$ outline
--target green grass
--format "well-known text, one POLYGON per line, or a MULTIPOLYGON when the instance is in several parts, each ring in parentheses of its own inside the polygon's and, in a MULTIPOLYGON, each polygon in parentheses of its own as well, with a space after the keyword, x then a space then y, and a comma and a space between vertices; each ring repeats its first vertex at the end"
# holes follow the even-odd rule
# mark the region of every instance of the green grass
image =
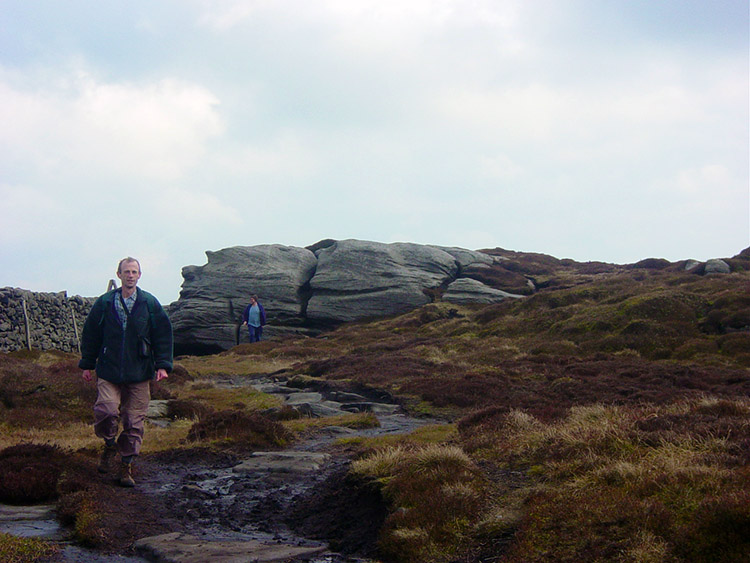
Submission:
POLYGON ((0 561, 7 563, 35 563, 49 560, 49 559, 61 551, 59 547, 46 541, 34 538, 22 538, 0 532, 0 561))

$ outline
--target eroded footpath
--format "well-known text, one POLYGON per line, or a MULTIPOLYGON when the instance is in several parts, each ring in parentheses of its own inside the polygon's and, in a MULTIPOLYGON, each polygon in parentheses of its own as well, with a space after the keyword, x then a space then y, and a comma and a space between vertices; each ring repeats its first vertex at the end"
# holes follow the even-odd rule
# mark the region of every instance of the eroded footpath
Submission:
MULTIPOLYGON (((119 561, 126 563, 149 561, 184 563, 225 562, 269 562, 352 563, 366 561, 361 555, 372 550, 378 527, 385 515, 380 501, 347 489, 346 473, 349 461, 341 448, 332 447, 339 438, 407 433, 434 420, 416 419, 407 415, 385 394, 372 393, 368 395, 287 387, 284 379, 236 377, 214 380, 217 386, 237 388, 250 385, 265 393, 283 396, 286 403, 307 416, 326 417, 355 412, 373 412, 380 422, 377 428, 355 429, 334 426, 328 427, 282 451, 254 452, 242 458, 230 453, 179 451, 143 457, 139 462, 137 492, 148 495, 158 511, 165 533, 139 539, 134 545, 135 555, 129 557, 97 554, 68 544, 58 561, 69 563, 93 563, 101 561, 119 561), (343 514, 328 501, 336 497, 335 504, 350 504, 343 514)), ((39 509, 45 521, 54 522, 48 507, 39 509)), ((54 541, 61 532, 56 528, 48 537, 54 541)), ((32 520, 25 524, 33 527, 39 523, 32 520)), ((158 404, 151 412, 158 416, 158 404)))

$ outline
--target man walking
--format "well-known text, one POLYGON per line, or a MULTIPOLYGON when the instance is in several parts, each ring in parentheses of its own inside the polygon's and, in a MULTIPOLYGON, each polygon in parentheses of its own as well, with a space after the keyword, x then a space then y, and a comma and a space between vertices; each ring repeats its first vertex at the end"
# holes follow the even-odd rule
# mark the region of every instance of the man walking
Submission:
POLYGON ((265 311, 258 299, 258 295, 251 295, 248 306, 245 309, 243 313, 243 326, 247 324, 250 342, 259 342, 261 339, 263 327, 266 323, 266 318, 265 311))
POLYGON ((171 323, 165 311, 153 295, 137 287, 141 274, 140 263, 129 256, 118 263, 117 275, 121 282, 121 288, 107 292, 96 300, 85 322, 82 335, 80 367, 84 381, 92 381, 92 370, 96 370, 97 399, 94 406, 94 429, 97 436, 103 438, 105 442, 98 469, 102 473, 109 472, 118 453, 122 456, 118 481, 121 486, 133 488, 132 463, 140 452, 144 431, 144 424, 150 399, 149 383, 155 376, 157 381, 167 377, 173 366, 173 337, 171 323), (122 420, 122 432, 116 436, 122 420))

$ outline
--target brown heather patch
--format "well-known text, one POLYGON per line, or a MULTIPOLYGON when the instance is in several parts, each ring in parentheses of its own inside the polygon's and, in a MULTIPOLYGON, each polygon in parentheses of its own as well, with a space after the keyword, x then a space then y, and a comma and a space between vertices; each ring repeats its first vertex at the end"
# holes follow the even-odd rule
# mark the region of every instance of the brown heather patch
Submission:
MULTIPOLYGON (((107 551, 111 550, 123 553, 140 534, 147 535, 159 533, 164 527, 155 521, 155 512, 150 510, 147 498, 135 490, 132 495, 122 495, 122 489, 108 482, 97 473, 96 466, 97 456, 92 452, 72 452, 44 444, 21 444, 0 450, 0 502, 27 504, 56 501, 58 518, 63 524, 71 527, 76 539, 83 544, 107 551), (136 516, 138 525, 133 527, 136 516)), ((43 548, 44 546, 12 545, 11 549, 43 548)), ((4 553, 3 541, 0 537, 0 554, 4 553)), ((17 561, 35 561, 30 558, 17 561)))
POLYGON ((66 453, 57 447, 46 445, 20 444, 0 451, 0 502, 22 505, 48 501, 57 498, 57 484, 66 453))
MULTIPOLYGON (((370 481, 383 490, 390 483, 399 483, 388 495, 394 509, 381 533, 381 551, 395 561, 654 561, 736 561, 747 552, 748 499, 750 360, 750 249, 731 259, 733 274, 704 276, 663 260, 649 259, 627 266, 572 261, 495 249, 489 253, 506 258, 487 272, 471 272, 494 284, 521 284, 521 278, 531 277, 539 290, 528 298, 487 306, 459 306, 439 301, 398 317, 350 324, 317 338, 297 338, 244 346, 215 356, 179 359, 186 372, 169 379, 156 392, 175 400, 178 431, 166 443, 180 447, 191 420, 198 419, 191 432, 211 448, 255 443, 280 444, 270 420, 249 422, 251 404, 243 399, 240 411, 228 397, 212 397, 211 376, 266 374, 284 370, 292 383, 304 387, 379 390, 410 407, 459 421, 458 432, 440 432, 429 442, 458 447, 472 464, 471 477, 450 481, 454 472, 441 465, 431 480, 412 470, 422 439, 349 442, 340 446, 370 458, 389 444, 402 452, 380 480, 370 481), (447 523, 438 515, 451 511, 460 516, 447 523), (401 492, 420 498, 395 501, 401 492), (245 433, 254 424, 256 435, 245 433)), ((34 352, 0 356, 0 425, 11 430, 58 416, 89 421, 94 386, 83 387, 71 357, 34 352)), ((128 547, 126 518, 134 509, 118 505, 119 497, 97 487, 94 454, 90 449, 64 461, 67 486, 58 481, 61 508, 68 505, 77 531, 95 545, 128 547)), ((137 506, 141 514, 152 514, 136 492, 137 506)))
POLYGON ((243 411, 222 411, 209 415, 194 424, 188 433, 187 438, 188 442, 216 442, 229 444, 251 449, 274 448, 279 448, 291 441, 293 437, 289 431, 281 424, 257 413, 247 413, 243 411))
POLYGON ((214 409, 204 402, 199 400, 191 399, 173 399, 167 405, 167 414, 169 418, 173 420, 180 419, 202 419, 214 412, 214 409))
POLYGON ((54 355, 40 354, 31 362, 22 355, 2 353, 0 357, 0 421, 12 427, 27 428, 41 428, 60 425, 70 422, 87 421, 91 420, 91 406, 94 402, 96 391, 93 385, 85 383, 81 378, 75 357, 59 353, 54 355))
MULTIPOLYGON (((658 561, 736 561, 750 546, 750 511, 747 507, 748 457, 750 442, 750 403, 746 398, 733 400, 707 397, 662 405, 590 406, 572 408, 566 418, 546 424, 523 412, 489 408, 462 419, 458 427, 467 451, 497 465, 526 473, 527 498, 514 541, 502 561, 550 561, 579 561, 634 560, 621 557, 625 552, 658 561)), ((501 495, 495 502, 507 505, 517 496, 501 495)))
POLYGON ((469 550, 466 540, 486 501, 485 486, 479 469, 458 446, 434 445, 407 448, 402 446, 384 448, 354 462, 351 469, 353 475, 378 482, 390 509, 379 538, 379 552, 390 561, 427 562, 449 561, 469 550))

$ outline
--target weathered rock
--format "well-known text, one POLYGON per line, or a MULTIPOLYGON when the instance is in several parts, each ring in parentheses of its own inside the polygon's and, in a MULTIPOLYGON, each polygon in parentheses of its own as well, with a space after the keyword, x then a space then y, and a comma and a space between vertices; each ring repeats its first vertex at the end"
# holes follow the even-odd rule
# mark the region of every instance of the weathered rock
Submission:
POLYGON ((330 460, 330 455, 326 453, 294 451, 281 451, 279 452, 254 452, 251 457, 234 467, 232 471, 236 473, 254 473, 260 471, 265 471, 277 473, 302 473, 320 470, 323 464, 330 460))
POLYGON ((492 288, 476 280, 468 278, 460 278, 451 283, 448 287, 442 298, 445 301, 455 303, 494 303, 502 301, 509 298, 522 298, 523 296, 492 288))
POLYGON ((326 546, 305 546, 287 545, 280 543, 264 543, 254 540, 216 540, 210 541, 177 532, 139 539, 134 545, 137 552, 155 561, 181 563, 204 563, 209 561, 220 563, 265 563, 289 561, 298 558, 309 558, 326 550, 326 546))
POLYGON ((315 402, 320 402, 323 398, 321 393, 315 392, 295 392, 288 395, 286 399, 287 404, 291 405, 295 405, 304 403, 315 402))
POLYGON ((431 247, 450 254, 458 263, 460 270, 464 270, 470 267, 486 267, 491 266, 496 260, 503 261, 498 257, 494 257, 484 253, 465 249, 457 247, 451 247, 431 246, 431 247))
POLYGON ((311 402, 307 403, 298 403, 292 407, 301 415, 314 418, 319 418, 342 415, 347 413, 341 409, 340 404, 332 406, 323 402, 311 402))
POLYGON ((22 537, 31 537, 52 540, 60 540, 66 534, 55 517, 55 505, 15 506, 0 504, 0 532, 22 537))
POLYGON ((186 266, 182 271, 184 281, 179 300, 170 306, 169 312, 174 328, 176 350, 182 345, 222 349, 227 349, 237 344, 241 337, 246 338, 245 332, 240 330, 241 316, 251 294, 258 294, 269 315, 269 325, 299 323, 304 314, 306 300, 305 289, 316 268, 316 259, 314 253, 302 248, 278 245, 261 245, 249 247, 234 247, 214 252, 207 252, 208 262, 203 266, 186 266))
POLYGON ((355 413, 366 412, 377 414, 383 414, 387 415, 394 414, 400 409, 400 405, 391 404, 387 404, 366 401, 362 402, 345 403, 341 405, 342 410, 355 413))
POLYGON ((158 400, 154 399, 149 402, 149 404, 146 417, 151 419, 156 418, 165 418, 168 414, 168 405, 169 401, 165 400, 158 400))
POLYGON ((731 273, 731 267, 724 260, 718 259, 711 259, 706 262, 705 267, 704 274, 726 274, 731 273))
POLYGON ((465 268, 490 267, 496 259, 485 253, 458 248, 402 243, 388 244, 354 240, 335 241, 326 239, 308 249, 275 245, 229 248, 216 252, 207 252, 208 262, 205 266, 190 266, 183 268, 184 281, 180 299, 168 308, 175 332, 176 353, 196 353, 224 350, 246 340, 245 330, 238 325, 249 294, 258 293, 267 312, 268 322, 264 332, 266 337, 316 329, 348 321, 398 314, 430 302, 436 297, 434 292, 453 282, 465 268))
POLYGON ((454 248, 452 254, 442 248, 408 243, 398 243, 386 244, 366 241, 346 240, 337 242, 316 252, 318 263, 317 269, 310 283, 312 294, 307 307, 307 317, 314 320, 327 321, 351 321, 364 318, 384 316, 402 313, 432 301, 424 290, 435 289, 455 279, 460 270, 460 263, 453 254, 461 256, 464 263, 468 263, 471 251, 460 252, 454 248))

